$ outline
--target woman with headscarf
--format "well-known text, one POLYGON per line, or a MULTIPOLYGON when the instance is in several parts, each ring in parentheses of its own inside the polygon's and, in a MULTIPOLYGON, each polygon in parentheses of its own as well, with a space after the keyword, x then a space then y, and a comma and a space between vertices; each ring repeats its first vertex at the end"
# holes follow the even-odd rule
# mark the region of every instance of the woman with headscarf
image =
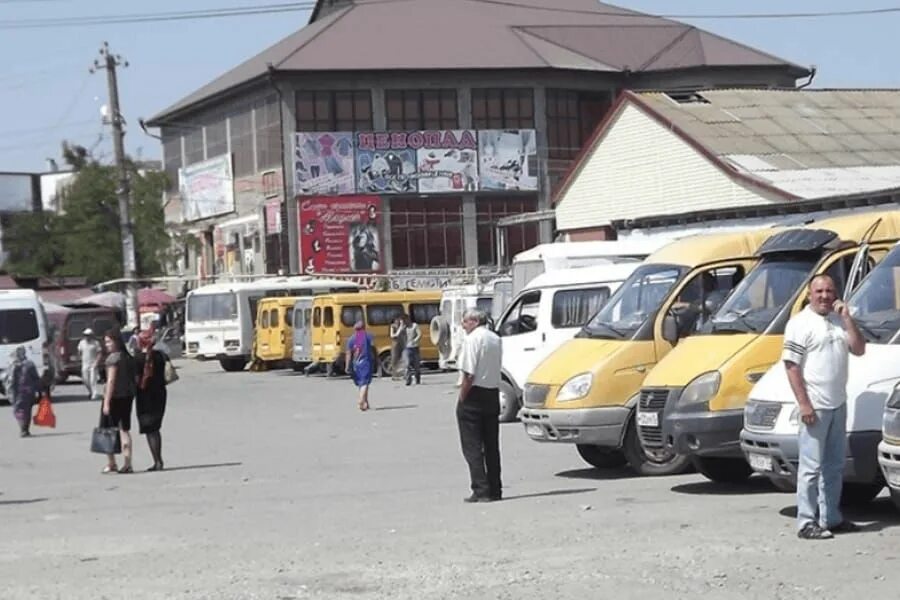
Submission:
POLYGON ((136 357, 136 370, 138 378, 136 401, 136 407, 140 433, 146 435, 154 465, 146 471, 161 471, 164 467, 162 457, 161 426, 166 407, 167 395, 165 372, 167 357, 159 350, 154 347, 154 334, 149 330, 141 333, 138 337, 138 351, 136 357))
POLYGON ((106 370, 106 382, 102 407, 101 421, 105 427, 118 427, 124 464, 121 469, 117 468, 115 454, 107 455, 108 463, 102 473, 132 473, 132 439, 130 433, 132 407, 136 390, 136 370, 133 358, 125 348, 119 329, 112 329, 104 335, 104 345, 108 354, 105 362, 106 370))
POLYGON ((374 338, 366 331, 363 321, 357 321, 354 327, 355 331, 348 341, 345 360, 346 370, 359 390, 359 399, 358 406, 361 411, 369 410, 368 389, 372 380, 376 361, 375 357, 374 338))
POLYGON ((34 364, 27 356, 26 349, 19 345, 13 354, 12 362, 7 372, 5 386, 8 397, 12 404, 14 415, 20 427, 20 437, 30 437, 30 426, 32 418, 32 410, 40 389, 40 377, 34 364))

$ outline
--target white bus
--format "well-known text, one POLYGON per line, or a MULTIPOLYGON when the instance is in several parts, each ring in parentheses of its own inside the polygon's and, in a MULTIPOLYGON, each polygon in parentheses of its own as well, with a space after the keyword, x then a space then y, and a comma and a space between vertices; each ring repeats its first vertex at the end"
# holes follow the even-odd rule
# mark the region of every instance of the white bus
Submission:
POLYGON ((293 296, 300 297, 342 292, 358 292, 362 286, 349 281, 298 276, 266 279, 249 282, 221 283, 204 286, 187 294, 185 337, 186 356, 190 358, 218 360, 225 371, 241 371, 251 359, 257 301, 265 297, 282 296, 293 296))

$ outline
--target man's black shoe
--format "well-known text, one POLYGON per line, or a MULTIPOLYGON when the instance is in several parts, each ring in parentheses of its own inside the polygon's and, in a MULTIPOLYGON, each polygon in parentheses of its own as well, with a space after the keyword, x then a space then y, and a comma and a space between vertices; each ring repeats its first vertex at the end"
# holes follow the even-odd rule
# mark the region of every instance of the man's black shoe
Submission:
POLYGON ((481 496, 473 493, 471 496, 464 498, 464 503, 473 503, 492 502, 493 500, 492 498, 485 496, 481 496))
POLYGON ((814 540, 833 539, 833 534, 827 529, 821 528, 818 524, 809 522, 805 524, 802 529, 798 533, 798 537, 802 539, 814 540))

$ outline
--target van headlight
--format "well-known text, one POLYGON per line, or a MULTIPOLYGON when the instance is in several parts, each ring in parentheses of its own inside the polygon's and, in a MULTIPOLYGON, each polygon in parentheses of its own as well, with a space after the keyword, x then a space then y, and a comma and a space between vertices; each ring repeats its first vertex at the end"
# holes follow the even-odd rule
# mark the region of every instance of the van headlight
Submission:
POLYGON ((584 397, 589 393, 592 387, 593 377, 593 373, 582 373, 571 378, 561 387, 556 399, 559 402, 573 401, 584 397))
POLYGON ((887 408, 894 409, 900 409, 900 384, 897 388, 896 386, 893 391, 886 404, 887 408))
POLYGON ((685 387, 676 404, 677 408, 687 408, 687 407, 708 409, 708 403, 718 392, 721 381, 721 374, 717 371, 703 373, 693 380, 685 387))

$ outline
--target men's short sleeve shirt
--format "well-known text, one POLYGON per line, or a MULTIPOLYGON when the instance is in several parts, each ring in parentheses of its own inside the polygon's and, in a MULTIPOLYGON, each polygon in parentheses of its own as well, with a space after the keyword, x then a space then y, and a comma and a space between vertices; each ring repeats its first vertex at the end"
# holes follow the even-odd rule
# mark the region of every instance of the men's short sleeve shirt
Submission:
POLYGON ((494 389, 499 388, 502 365, 502 347, 500 338, 486 327, 480 326, 466 336, 462 346, 458 363, 458 369, 473 377, 473 385, 481 388, 494 389))
POLYGON ((788 322, 785 333, 782 360, 800 365, 810 402, 815 409, 835 409, 843 405, 847 399, 848 360, 849 354, 849 339, 840 317, 833 313, 823 316, 816 313, 808 306, 788 322))

